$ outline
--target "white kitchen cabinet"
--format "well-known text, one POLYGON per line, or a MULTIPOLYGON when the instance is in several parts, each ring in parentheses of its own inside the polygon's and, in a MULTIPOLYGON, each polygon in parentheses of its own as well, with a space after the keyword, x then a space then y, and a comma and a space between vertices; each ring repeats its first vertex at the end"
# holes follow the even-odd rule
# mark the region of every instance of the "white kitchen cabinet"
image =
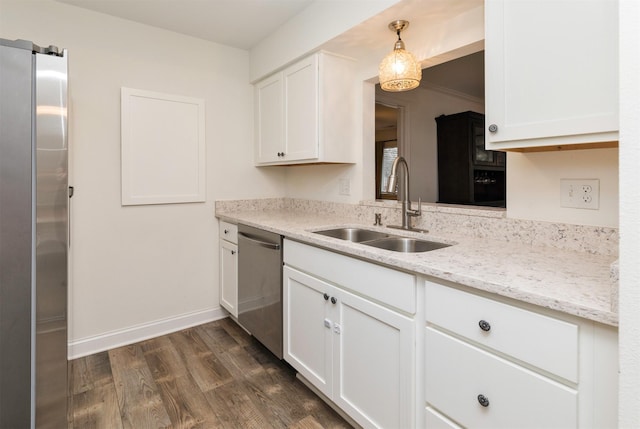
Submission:
POLYGON ((356 133, 354 117, 355 109, 355 92, 354 65, 352 60, 320 51, 262 80, 255 84, 255 120, 256 128, 255 159, 256 165, 274 165, 316 163, 354 163, 354 141, 356 133))
POLYGON ((236 319, 238 315, 238 280, 237 230, 237 226, 220 220, 220 233, 219 248, 220 260, 219 264, 220 270, 220 302, 221 306, 230 312, 236 319))
POLYGON ((330 318, 330 304, 324 299, 325 293, 328 299, 334 291, 334 287, 316 278, 286 266, 283 268, 284 346, 284 359, 290 364, 323 394, 328 397, 332 398, 332 388, 333 322, 330 318))
POLYGON ((425 420, 429 427, 539 428, 543 427, 576 428, 616 427, 617 334, 615 329, 546 310, 533 311, 534 307, 524 308, 465 291, 456 287, 425 280, 425 313, 426 317, 424 365, 425 381, 425 420))
POLYGON ((613 147, 618 142, 618 2, 614 0, 547 0, 487 0, 485 4, 485 22, 486 148, 493 150, 551 150, 562 148, 613 147))
POLYGON ((283 81, 282 73, 278 73, 259 82, 255 86, 255 120, 256 132, 255 155, 257 164, 282 161, 281 153, 286 152, 284 137, 284 104, 283 81))
MULTIPOLYGON (((309 382, 359 424, 368 428, 399 428, 416 426, 414 418, 415 320, 411 317, 374 302, 375 297, 365 297, 349 291, 351 284, 337 284, 333 281, 341 277, 330 263, 333 258, 341 258, 345 263, 354 262, 352 269, 364 284, 376 282, 375 275, 362 270, 362 264, 368 265, 375 271, 379 269, 391 270, 319 249, 285 240, 284 296, 284 358, 309 382)), ((398 273, 401 290, 408 273, 398 273)), ((412 287, 415 294, 415 280, 412 287)))

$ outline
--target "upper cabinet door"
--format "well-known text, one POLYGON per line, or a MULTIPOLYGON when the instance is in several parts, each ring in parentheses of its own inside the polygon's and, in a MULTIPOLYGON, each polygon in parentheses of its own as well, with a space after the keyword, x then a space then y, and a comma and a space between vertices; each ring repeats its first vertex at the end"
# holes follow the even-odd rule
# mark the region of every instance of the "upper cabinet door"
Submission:
POLYGON ((282 74, 276 74, 256 84, 255 89, 255 109, 256 133, 255 158, 257 163, 263 163, 276 162, 282 160, 282 154, 284 147, 284 116, 283 85, 282 74))
POLYGON ((349 59, 323 52, 309 56, 255 84, 255 109, 256 138, 255 159, 256 165, 275 165, 321 163, 351 163, 355 161, 356 122, 355 117, 357 111, 355 107, 357 82, 354 71, 354 61, 349 59))
POLYGON ((486 148, 496 150, 538 148, 556 146, 596 144, 601 147, 616 145, 618 138, 618 4, 616 0, 489 0, 485 2, 486 126, 486 148))
POLYGON ((293 160, 301 160, 318 158, 319 135, 318 130, 318 92, 319 88, 318 77, 318 58, 315 54, 305 59, 284 70, 283 75, 285 98, 285 158, 293 160))

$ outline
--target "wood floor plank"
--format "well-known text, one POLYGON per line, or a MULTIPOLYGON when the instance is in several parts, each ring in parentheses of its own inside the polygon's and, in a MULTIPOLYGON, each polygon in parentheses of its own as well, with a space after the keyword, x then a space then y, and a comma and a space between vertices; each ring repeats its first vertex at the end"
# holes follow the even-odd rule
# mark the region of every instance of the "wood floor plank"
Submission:
POLYGON ((202 338, 195 329, 191 329, 172 334, 168 337, 175 346, 185 363, 186 368, 202 391, 208 391, 233 380, 233 377, 227 367, 213 350, 207 346, 206 342, 202 338))
POLYGON ((303 418, 307 415, 304 410, 299 407, 297 403, 297 398, 289 398, 289 403, 284 403, 282 396, 283 395, 282 388, 277 383, 273 383, 273 380, 265 370, 259 373, 255 373, 248 377, 245 384, 248 390, 248 396, 252 401, 254 405, 271 423, 276 428, 287 428, 296 421, 303 418))
POLYGON ((240 326, 234 321, 230 318, 226 318, 219 321, 217 325, 226 331, 239 345, 243 346, 247 346, 251 341, 251 336, 240 326))
POLYGON ((214 411, 221 417, 220 422, 223 428, 234 429, 238 428, 253 429, 273 429, 274 427, 265 416, 261 414, 247 394, 247 390, 244 380, 237 380, 204 393, 214 411))
POLYGON ((70 428, 94 429, 151 429, 155 428, 180 429, 250 429, 254 428, 341 429, 350 427, 340 416, 298 380, 293 369, 275 356, 231 320, 222 320, 75 360, 70 363, 69 403, 71 408, 69 414, 70 428))
POLYGON ((324 429, 324 427, 319 423, 318 423, 316 419, 311 416, 306 416, 306 417, 300 420, 289 427, 291 429, 324 429))
POLYGON ((239 344, 224 328, 221 323, 211 323, 198 326, 194 328, 206 342, 209 348, 214 347, 216 351, 219 350, 223 351, 239 345, 239 344), (211 341, 206 341, 207 337, 211 341))
POLYGON ((122 418, 124 429, 155 428, 165 427, 171 425, 171 421, 167 413, 155 382, 145 360, 141 347, 136 345, 109 350, 109 354, 112 364, 112 369, 118 401, 118 405, 122 418))
POLYGON ((220 421, 202 392, 196 384, 189 374, 186 375, 157 382, 166 409, 173 424, 173 428, 213 428, 222 426, 220 421))
MULTIPOLYGON (((241 346, 228 332, 219 325, 205 325, 196 329, 203 340, 211 350, 215 350, 216 354, 225 366, 234 377, 244 377, 245 375, 254 371, 261 371, 262 367, 260 363, 241 346)), ((251 339, 245 332, 246 338, 245 342, 251 339)))
POLYGON ((70 367, 70 386, 72 395, 87 391, 96 387, 107 385, 113 382, 109 357, 107 352, 102 352, 80 358, 72 361, 70 367))
POLYGON ((287 386, 287 397, 291 398, 292 405, 301 409, 307 414, 313 416, 317 421, 321 422, 325 428, 338 429, 344 429, 352 427, 334 410, 326 404, 312 391, 295 377, 295 372, 283 366, 274 366, 266 367, 268 373, 283 386, 287 386))
POLYGON ((73 395, 73 413, 72 411, 73 423, 71 427, 81 429, 101 429, 105 428, 114 429, 123 429, 114 384, 101 386, 73 395))
POLYGON ((168 336, 164 336, 154 341, 146 341, 140 345, 144 353, 144 357, 153 377, 156 382, 188 375, 188 370, 180 354, 176 349, 168 336))
POLYGON ((266 365, 275 365, 279 366, 282 362, 274 358, 274 354, 270 351, 263 345, 254 338, 248 336, 249 341, 247 343, 244 347, 244 352, 250 356, 258 362, 258 363, 264 367, 266 365))

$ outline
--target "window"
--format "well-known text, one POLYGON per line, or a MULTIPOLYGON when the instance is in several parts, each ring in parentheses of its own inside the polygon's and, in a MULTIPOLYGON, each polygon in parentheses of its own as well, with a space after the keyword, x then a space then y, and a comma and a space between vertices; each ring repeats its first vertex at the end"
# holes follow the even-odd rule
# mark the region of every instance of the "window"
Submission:
POLYGON ((386 188, 393 161, 398 155, 397 125, 398 115, 398 109, 394 107, 388 106, 380 103, 376 103, 375 157, 376 165, 376 199, 397 199, 397 192, 387 192, 386 188))

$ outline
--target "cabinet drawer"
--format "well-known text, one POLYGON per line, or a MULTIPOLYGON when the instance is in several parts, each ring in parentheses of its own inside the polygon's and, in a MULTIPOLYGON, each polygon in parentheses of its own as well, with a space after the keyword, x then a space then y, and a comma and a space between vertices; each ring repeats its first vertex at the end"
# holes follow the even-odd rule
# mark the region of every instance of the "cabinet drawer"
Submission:
POLYGON ((284 263, 335 284, 377 301, 385 306, 394 307, 409 314, 416 314, 416 279, 414 275, 398 271, 315 247, 285 239, 284 244, 284 263))
POLYGON ((573 382, 578 383, 578 326, 573 324, 495 301, 449 287, 426 281, 426 314, 427 324, 435 325, 483 345, 504 353, 573 382))
POLYGON ((229 242, 237 244, 237 225, 232 224, 224 221, 220 221, 220 237, 229 242))
POLYGON ((450 420, 443 416, 431 407, 427 407, 425 410, 425 418, 426 428, 431 429, 461 429, 461 427, 450 421, 450 420))
POLYGON ((466 427, 499 429, 497 428, 577 428, 577 391, 572 389, 436 330, 427 326, 425 339, 427 349, 425 363, 426 401, 447 416, 466 427), (480 394, 483 398, 485 406, 481 405, 480 394))

